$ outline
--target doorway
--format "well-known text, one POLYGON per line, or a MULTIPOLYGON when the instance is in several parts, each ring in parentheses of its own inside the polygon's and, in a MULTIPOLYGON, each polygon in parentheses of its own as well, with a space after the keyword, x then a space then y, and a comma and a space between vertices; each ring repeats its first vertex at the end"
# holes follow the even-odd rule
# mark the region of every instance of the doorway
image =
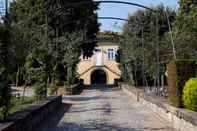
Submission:
POLYGON ((104 71, 100 69, 93 71, 91 75, 91 84, 107 84, 107 76, 105 72, 106 71, 104 71))

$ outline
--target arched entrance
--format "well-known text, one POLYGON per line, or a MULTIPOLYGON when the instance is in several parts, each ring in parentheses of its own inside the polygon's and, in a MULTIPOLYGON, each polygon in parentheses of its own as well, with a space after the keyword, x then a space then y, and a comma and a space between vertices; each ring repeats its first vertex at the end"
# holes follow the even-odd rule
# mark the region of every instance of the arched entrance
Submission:
POLYGON ((107 75, 104 70, 100 69, 96 70, 94 70, 91 75, 91 84, 107 84, 107 75))

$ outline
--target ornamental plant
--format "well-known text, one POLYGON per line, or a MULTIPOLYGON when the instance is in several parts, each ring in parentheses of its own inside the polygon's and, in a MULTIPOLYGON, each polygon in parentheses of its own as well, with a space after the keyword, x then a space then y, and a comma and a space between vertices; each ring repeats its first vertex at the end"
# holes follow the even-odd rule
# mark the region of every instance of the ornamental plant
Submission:
POLYGON ((183 94, 183 96, 182 100, 183 98, 183 103, 186 108, 194 111, 197 111, 197 78, 191 78, 191 79, 187 81, 184 87, 183 94))

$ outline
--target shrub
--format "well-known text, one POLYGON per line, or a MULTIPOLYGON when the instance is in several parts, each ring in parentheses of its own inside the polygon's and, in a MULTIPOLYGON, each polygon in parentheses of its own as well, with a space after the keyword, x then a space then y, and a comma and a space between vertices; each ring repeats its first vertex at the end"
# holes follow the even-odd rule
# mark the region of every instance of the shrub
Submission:
POLYGON ((20 97, 12 96, 11 101, 12 99, 11 105, 11 109, 9 110, 9 114, 12 114, 18 111, 19 111, 30 104, 34 103, 35 101, 36 100, 32 97, 28 97, 24 96, 24 98, 20 97))
POLYGON ((183 103, 186 108, 194 111, 197 111, 197 78, 192 78, 186 82, 183 92, 183 103))
POLYGON ((50 87, 49 85, 49 95, 54 95, 58 90, 60 86, 55 85, 51 85, 50 87))
POLYGON ((35 85, 34 84, 33 88, 35 100, 38 101, 43 100, 41 99, 46 98, 46 86, 43 84, 41 84, 37 85, 39 84, 35 85))

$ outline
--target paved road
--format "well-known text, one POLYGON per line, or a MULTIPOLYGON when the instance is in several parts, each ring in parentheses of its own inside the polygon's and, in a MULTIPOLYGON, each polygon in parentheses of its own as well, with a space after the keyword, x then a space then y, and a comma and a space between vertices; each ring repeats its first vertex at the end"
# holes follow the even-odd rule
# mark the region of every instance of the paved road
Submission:
POLYGON ((40 131, 89 131, 87 130, 96 131, 175 131, 170 127, 170 123, 159 117, 152 112, 145 106, 138 103, 130 98, 126 95, 120 90, 114 89, 102 90, 97 89, 93 90, 85 90, 82 95, 76 96, 72 96, 64 97, 64 102, 71 103, 72 105, 67 111, 65 105, 55 113, 50 116, 45 122, 41 124, 40 131))

